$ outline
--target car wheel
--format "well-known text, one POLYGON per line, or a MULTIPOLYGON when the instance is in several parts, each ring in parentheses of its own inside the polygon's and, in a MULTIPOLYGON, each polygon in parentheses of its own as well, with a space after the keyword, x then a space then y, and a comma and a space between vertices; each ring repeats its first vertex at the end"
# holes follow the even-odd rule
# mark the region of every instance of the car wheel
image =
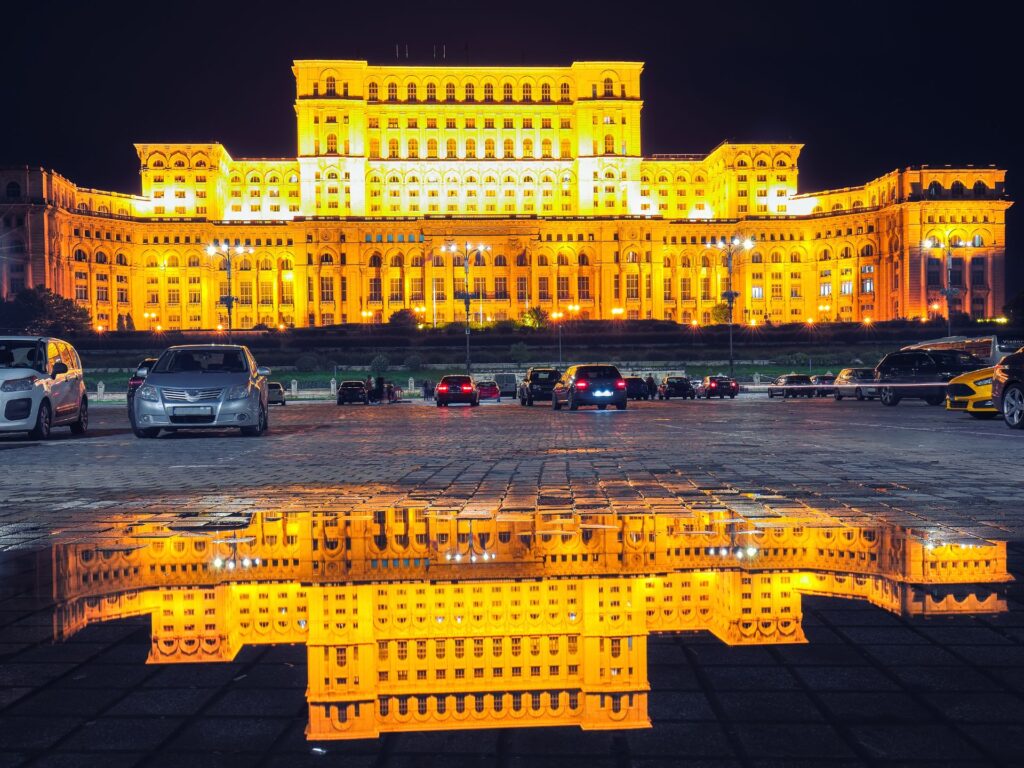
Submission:
POLYGON ((479 397, 471 402, 471 407, 476 407, 480 405, 480 402, 479 397))
POLYGON ((85 434, 88 428, 89 415, 88 412, 88 403, 87 399, 83 397, 80 406, 79 416, 78 420, 70 425, 71 433, 75 435, 81 435, 85 434))
POLYGON ((735 399, 736 394, 731 394, 729 395, 730 399, 735 399))
POLYGON ((1002 400, 1003 414, 1004 420, 1008 427, 1018 429, 1024 428, 1024 388, 1017 384, 1013 384, 1006 388, 1003 393, 1002 400))
POLYGON ((552 407, 555 412, 561 410, 561 405, 558 400, 556 396, 552 395, 552 407))
POLYGON ((444 404, 440 401, 436 401, 436 407, 441 408, 442 408, 444 404))
POLYGON ((616 408, 621 411, 622 410, 626 410, 627 408, 628 403, 626 402, 621 402, 623 403, 618 403, 616 404, 616 408))
POLYGON ((160 428, 135 428, 133 431, 136 437, 142 439, 152 439, 157 437, 160 432, 160 428))
POLYGON ((266 409, 261 405, 258 414, 258 420, 255 426, 244 427, 240 428, 243 435, 254 437, 262 435, 268 427, 268 422, 266 409))
POLYGON ((45 400, 40 404, 34 428, 29 433, 29 438, 35 440, 47 440, 50 436, 52 425, 52 414, 50 404, 45 400))
POLYGON ((833 395, 834 400, 838 401, 842 400, 844 396, 839 392, 835 391, 833 395))
POLYGON ((579 404, 574 401, 571 395, 567 401, 570 411, 574 411, 578 410, 579 404))
POLYGON ((895 391, 893 388, 883 388, 880 393, 880 400, 884 406, 896 406, 900 402, 901 398, 895 391))
POLYGON ((694 393, 690 395, 690 399, 693 400, 697 399, 696 398, 696 393, 694 393))
POLYGON ((991 419, 999 415, 997 412, 969 412, 970 416, 976 419, 991 419))
POLYGON ((858 401, 862 401, 865 399, 862 390, 858 387, 855 391, 855 396, 858 401))

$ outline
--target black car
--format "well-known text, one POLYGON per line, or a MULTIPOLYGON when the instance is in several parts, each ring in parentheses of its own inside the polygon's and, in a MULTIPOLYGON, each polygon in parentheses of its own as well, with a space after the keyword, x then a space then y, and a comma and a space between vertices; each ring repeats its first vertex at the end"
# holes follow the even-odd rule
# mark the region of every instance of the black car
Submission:
POLYGON ((951 350, 936 350, 916 349, 887 354, 875 368, 875 382, 881 402, 887 406, 895 406, 903 399, 922 399, 930 405, 938 406, 945 402, 946 384, 953 378, 965 373, 987 367, 986 362, 966 352, 951 350))
POLYGON ((1003 414, 1004 420, 1008 427, 1016 429, 1024 429, 1024 347, 1016 352, 1005 357, 995 366, 992 386, 993 402, 998 412, 1003 414))
POLYGON ((834 394, 835 391, 834 384, 836 376, 832 374, 823 374, 811 376, 811 381, 815 386, 815 397, 826 397, 834 394))
POLYGON ((552 391, 561 374, 558 369, 546 367, 529 368, 519 387, 518 394, 521 406, 532 406, 535 401, 551 400, 552 391))
POLYGON ((552 404, 554 410, 560 410, 564 404, 571 410, 576 410, 582 405, 594 405, 600 410, 604 410, 610 405, 614 405, 619 410, 626 410, 628 401, 626 382, 614 365, 597 364, 571 366, 556 383, 552 391, 552 404))
POLYGON ((810 376, 801 374, 789 374, 777 378, 775 382, 768 385, 768 395, 770 399, 779 396, 784 398, 811 397, 815 396, 816 388, 810 376))
POLYGON ((446 407, 453 403, 461 403, 479 407, 479 393, 472 377, 467 375, 447 375, 442 378, 435 389, 435 399, 437 407, 446 407))
POLYGON ((658 388, 657 399, 667 400, 673 397, 695 399, 696 393, 693 384, 688 378, 681 376, 664 376, 658 388))
POLYGON ((150 357, 143 360, 136 369, 129 380, 127 388, 127 403, 130 422, 134 425, 134 410, 133 406, 135 393, 142 386, 149 371, 157 363, 157 358, 150 357))
POLYGON ((364 382, 356 380, 349 380, 341 383, 337 391, 337 405, 341 405, 349 403, 356 403, 369 404, 369 394, 364 382))
POLYGON ((627 398, 635 400, 646 400, 650 398, 646 381, 642 377, 634 376, 625 376, 627 398))

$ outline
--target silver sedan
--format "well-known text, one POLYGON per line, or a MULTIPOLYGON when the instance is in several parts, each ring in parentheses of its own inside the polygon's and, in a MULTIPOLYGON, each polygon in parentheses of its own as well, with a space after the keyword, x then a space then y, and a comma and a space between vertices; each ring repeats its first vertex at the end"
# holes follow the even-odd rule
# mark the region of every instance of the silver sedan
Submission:
POLYGON ((243 434, 255 436, 262 435, 268 426, 268 368, 258 367, 248 347, 233 345, 187 345, 168 348, 146 374, 145 382, 134 397, 135 420, 134 433, 141 438, 156 438, 162 430, 240 428, 243 434))

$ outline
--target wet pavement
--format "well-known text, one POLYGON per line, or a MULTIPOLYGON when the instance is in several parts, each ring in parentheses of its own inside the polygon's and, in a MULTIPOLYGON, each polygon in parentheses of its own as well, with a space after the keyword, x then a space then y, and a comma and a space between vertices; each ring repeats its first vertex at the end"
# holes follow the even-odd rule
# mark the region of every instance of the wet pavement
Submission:
POLYGON ((635 404, 625 412, 558 413, 511 404, 443 410, 412 404, 372 407, 295 404, 274 410, 266 438, 179 434, 152 441, 135 440, 120 409, 96 408, 91 435, 37 444, 0 436, 0 549, 0 765, 302 764, 397 765, 759 765, 1020 764, 1024 759, 1024 620, 1019 583, 1024 518, 1021 437, 996 422, 974 422, 926 405, 740 400, 635 404), (336 612, 359 605, 360 619, 336 612), (468 661, 455 661, 461 639, 468 661))

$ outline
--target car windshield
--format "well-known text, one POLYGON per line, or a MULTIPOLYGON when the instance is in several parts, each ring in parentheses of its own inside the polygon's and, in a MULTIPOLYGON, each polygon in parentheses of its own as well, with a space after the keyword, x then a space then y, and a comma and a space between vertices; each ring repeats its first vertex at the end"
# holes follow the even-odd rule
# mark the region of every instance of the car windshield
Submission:
POLYGON ((790 376, 785 378, 785 382, 791 384, 796 384, 811 383, 810 377, 806 376, 790 376))
POLYGON ((576 371, 575 378, 579 380, 606 379, 616 379, 620 378, 618 370, 612 366, 589 366, 591 367, 581 368, 576 371))
POLYGON ((45 372, 46 358, 40 345, 36 340, 6 340, 0 339, 0 369, 28 368, 45 372))
POLYGON ((244 373, 248 371, 243 352, 237 349, 186 349, 169 349, 159 360, 153 371, 157 373, 169 373, 208 372, 244 373))
POLYGON ((555 370, 545 370, 543 371, 534 371, 532 374, 532 379, 540 381, 553 381, 559 379, 559 373, 555 370))
POLYGON ((453 386, 460 386, 464 384, 470 384, 471 382, 470 378, 465 376, 447 376, 442 379, 443 382, 453 386))
POLYGON ((280 383, 269 383, 268 386, 269 389, 279 390, 283 390, 283 385, 280 383))
POLYGON ((497 383, 494 381, 481 381, 477 383, 477 387, 496 387, 497 383))
POLYGON ((365 383, 357 381, 346 381, 341 384, 342 388, 354 389, 363 387, 365 383))
POLYGON ((931 355, 940 366, 952 366, 966 369, 970 368, 974 369, 978 369, 986 367, 987 363, 974 355, 964 352, 949 350, 951 351, 930 352, 931 355))
POLYGON ((681 377, 669 377, 667 380, 668 383, 678 384, 683 383, 687 383, 688 379, 681 377))

